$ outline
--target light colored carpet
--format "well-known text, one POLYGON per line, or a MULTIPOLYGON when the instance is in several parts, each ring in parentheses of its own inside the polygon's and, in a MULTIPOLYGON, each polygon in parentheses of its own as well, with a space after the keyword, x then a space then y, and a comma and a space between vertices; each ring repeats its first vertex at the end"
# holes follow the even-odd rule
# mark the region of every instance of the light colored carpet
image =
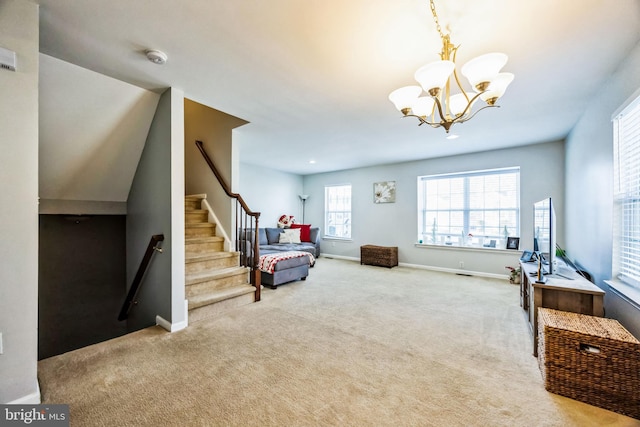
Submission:
POLYGON ((640 421, 546 392, 532 350, 532 342, 519 302, 519 288, 503 280, 461 276, 400 267, 390 269, 360 265, 356 262, 320 258, 307 280, 280 286, 277 290, 264 289, 262 302, 236 309, 220 317, 193 323, 185 330, 171 334, 156 327, 38 362, 43 403, 70 403, 72 426, 327 426, 640 426, 640 421))

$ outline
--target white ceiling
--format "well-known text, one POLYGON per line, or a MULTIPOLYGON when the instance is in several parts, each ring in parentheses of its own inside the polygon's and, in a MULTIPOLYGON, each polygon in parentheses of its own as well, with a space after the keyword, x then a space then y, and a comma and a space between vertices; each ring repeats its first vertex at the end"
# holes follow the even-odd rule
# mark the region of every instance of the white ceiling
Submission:
MULTIPOLYGON (((513 72, 516 78, 499 104, 502 108, 482 111, 472 120, 451 129, 461 138, 446 141, 444 130, 420 127, 410 118, 402 119, 386 96, 397 87, 413 84, 413 72, 425 63, 438 59, 440 41, 426 0, 39 0, 41 17, 40 52, 145 89, 180 88, 190 99, 251 122, 236 130, 242 162, 261 164, 293 173, 305 174, 478 151, 561 139, 567 136, 588 103, 640 38, 640 0, 441 0, 436 3, 442 26, 450 30, 453 43, 459 44, 458 64, 484 53, 501 50, 511 57, 503 71, 513 72), (150 63, 143 53, 148 48, 163 50, 170 58, 163 67, 150 63)), ((75 103, 70 95, 63 102, 75 103)))

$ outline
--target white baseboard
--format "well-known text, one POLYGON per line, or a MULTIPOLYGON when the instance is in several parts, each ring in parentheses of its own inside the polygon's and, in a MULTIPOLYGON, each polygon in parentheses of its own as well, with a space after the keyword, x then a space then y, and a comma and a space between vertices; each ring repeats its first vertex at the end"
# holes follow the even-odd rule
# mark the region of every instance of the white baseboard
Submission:
POLYGON ((188 325, 188 300, 184 299, 184 306, 185 320, 175 323, 175 324, 168 321, 162 317, 158 315, 156 317, 156 324, 169 332, 176 332, 180 330, 185 329, 188 325))
POLYGON ((359 262, 361 260, 357 257, 351 257, 339 255, 328 254, 322 253, 321 256, 322 257, 330 259, 340 259, 344 260, 353 261, 359 262))
MULTIPOLYGON (((399 266, 434 271, 474 276, 509 280, 509 276, 500 274, 491 273, 458 269, 454 269, 431 266, 417 264, 403 263, 399 263, 399 266)), ((339 255, 327 254, 324 253, 320 256, 330 259, 339 259, 351 261, 360 262, 360 258, 356 257, 351 257, 339 255)))
POLYGON ((10 402, 7 404, 23 405, 41 404, 41 395, 39 385, 36 381, 36 391, 33 393, 10 402))
POLYGON ((434 271, 443 272, 455 274, 468 275, 482 277, 501 279, 509 279, 508 275, 497 274, 493 273, 466 270, 462 269, 454 269, 431 266, 422 265, 416 264, 403 263, 399 263, 399 266, 434 271))

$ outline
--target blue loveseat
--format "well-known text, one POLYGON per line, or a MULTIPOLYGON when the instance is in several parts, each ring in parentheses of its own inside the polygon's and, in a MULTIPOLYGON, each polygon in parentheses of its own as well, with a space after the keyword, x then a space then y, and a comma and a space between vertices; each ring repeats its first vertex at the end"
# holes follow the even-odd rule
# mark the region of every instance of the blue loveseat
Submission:
POLYGON ((285 230, 281 228, 258 228, 258 235, 260 255, 263 255, 276 252, 293 251, 302 251, 310 253, 316 258, 320 256, 320 231, 318 227, 312 227, 309 231, 309 241, 302 241, 299 243, 280 243, 280 235, 285 230))

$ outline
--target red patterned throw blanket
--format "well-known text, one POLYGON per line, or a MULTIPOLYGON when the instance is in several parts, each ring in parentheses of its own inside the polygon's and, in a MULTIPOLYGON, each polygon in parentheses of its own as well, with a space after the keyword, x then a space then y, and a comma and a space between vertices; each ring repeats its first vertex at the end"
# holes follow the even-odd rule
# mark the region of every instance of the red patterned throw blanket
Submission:
POLYGON ((287 251, 289 252, 284 252, 268 254, 260 256, 259 262, 258 266, 259 270, 266 272, 273 275, 276 264, 281 261, 294 258, 305 257, 305 256, 309 258, 309 264, 313 266, 315 259, 313 255, 307 252, 299 251, 287 251))

